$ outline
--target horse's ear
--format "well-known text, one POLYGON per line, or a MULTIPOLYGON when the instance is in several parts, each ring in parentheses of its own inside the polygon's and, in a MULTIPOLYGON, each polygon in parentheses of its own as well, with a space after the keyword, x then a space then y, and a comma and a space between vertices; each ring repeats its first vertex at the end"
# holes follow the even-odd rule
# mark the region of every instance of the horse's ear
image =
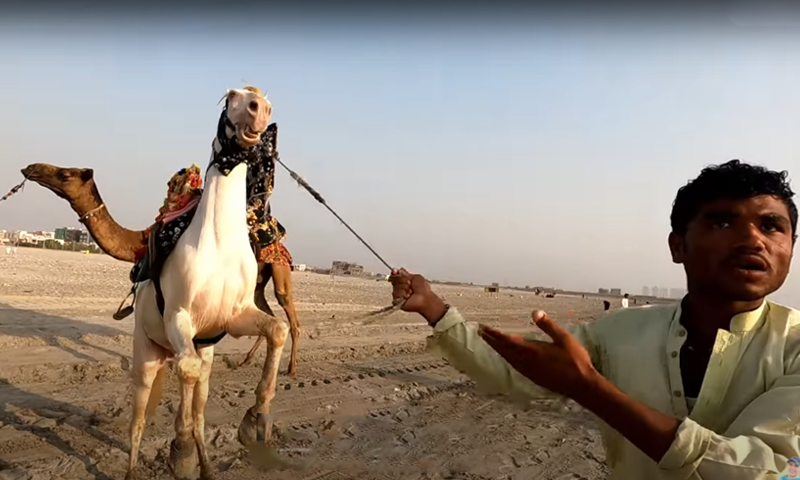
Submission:
POLYGON ((232 89, 228 89, 218 102, 218 105, 224 101, 222 100, 226 101, 226 105, 227 105, 227 101, 229 101, 232 96, 236 93, 236 91, 232 89))
POLYGON ((93 169, 89 168, 83 168, 81 172, 81 179, 84 181, 88 181, 92 179, 93 177, 93 169))

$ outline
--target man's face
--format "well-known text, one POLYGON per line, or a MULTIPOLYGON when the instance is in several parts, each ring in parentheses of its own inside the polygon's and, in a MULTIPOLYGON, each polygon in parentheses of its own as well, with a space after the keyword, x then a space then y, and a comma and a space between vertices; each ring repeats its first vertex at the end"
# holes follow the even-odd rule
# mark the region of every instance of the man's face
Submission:
POLYGON ((798 475, 798 471, 799 469, 797 463, 796 465, 793 461, 789 461, 791 462, 788 462, 788 474, 789 478, 796 478, 798 475))
POLYGON ((689 224, 684 238, 671 232, 669 240, 673 261, 684 266, 690 288, 697 289, 728 301, 753 301, 761 299, 780 288, 789 272, 793 248, 792 232, 788 208, 781 199, 766 194, 747 199, 737 200, 723 199, 705 204, 689 224))

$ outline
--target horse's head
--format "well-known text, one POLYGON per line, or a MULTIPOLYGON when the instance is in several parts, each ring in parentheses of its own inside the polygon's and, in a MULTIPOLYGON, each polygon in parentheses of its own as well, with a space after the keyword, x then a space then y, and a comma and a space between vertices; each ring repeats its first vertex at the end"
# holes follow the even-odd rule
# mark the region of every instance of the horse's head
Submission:
POLYGON ((225 125, 224 131, 226 138, 221 140, 231 140, 235 138, 237 144, 243 148, 247 149, 259 143, 263 134, 271 120, 272 105, 257 87, 247 86, 241 89, 229 89, 223 99, 225 103, 225 108, 222 113, 225 119, 221 118, 225 125))

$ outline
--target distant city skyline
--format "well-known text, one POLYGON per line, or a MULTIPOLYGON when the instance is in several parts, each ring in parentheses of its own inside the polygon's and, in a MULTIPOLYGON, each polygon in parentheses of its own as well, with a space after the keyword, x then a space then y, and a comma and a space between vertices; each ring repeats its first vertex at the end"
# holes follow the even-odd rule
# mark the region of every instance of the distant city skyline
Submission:
POLYGON ((38 244, 50 241, 56 241, 60 243, 71 242, 90 244, 97 244, 88 231, 89 230, 63 226, 50 230, 35 230, 31 231, 25 230, 12 230, 0 229, 0 243, 23 243, 38 244))
POLYGON ((686 295, 686 289, 682 287, 671 287, 651 286, 644 285, 641 291, 643 296, 651 296, 661 298, 679 299, 686 295))

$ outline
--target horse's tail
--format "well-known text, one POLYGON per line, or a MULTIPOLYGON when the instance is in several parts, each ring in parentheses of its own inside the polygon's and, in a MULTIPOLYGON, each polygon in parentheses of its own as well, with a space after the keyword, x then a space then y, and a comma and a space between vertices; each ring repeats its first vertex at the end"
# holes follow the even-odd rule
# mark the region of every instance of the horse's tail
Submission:
POLYGON ((166 362, 158 371, 154 380, 150 393, 146 409, 146 417, 152 417, 162 398, 163 389, 166 378, 166 362))

